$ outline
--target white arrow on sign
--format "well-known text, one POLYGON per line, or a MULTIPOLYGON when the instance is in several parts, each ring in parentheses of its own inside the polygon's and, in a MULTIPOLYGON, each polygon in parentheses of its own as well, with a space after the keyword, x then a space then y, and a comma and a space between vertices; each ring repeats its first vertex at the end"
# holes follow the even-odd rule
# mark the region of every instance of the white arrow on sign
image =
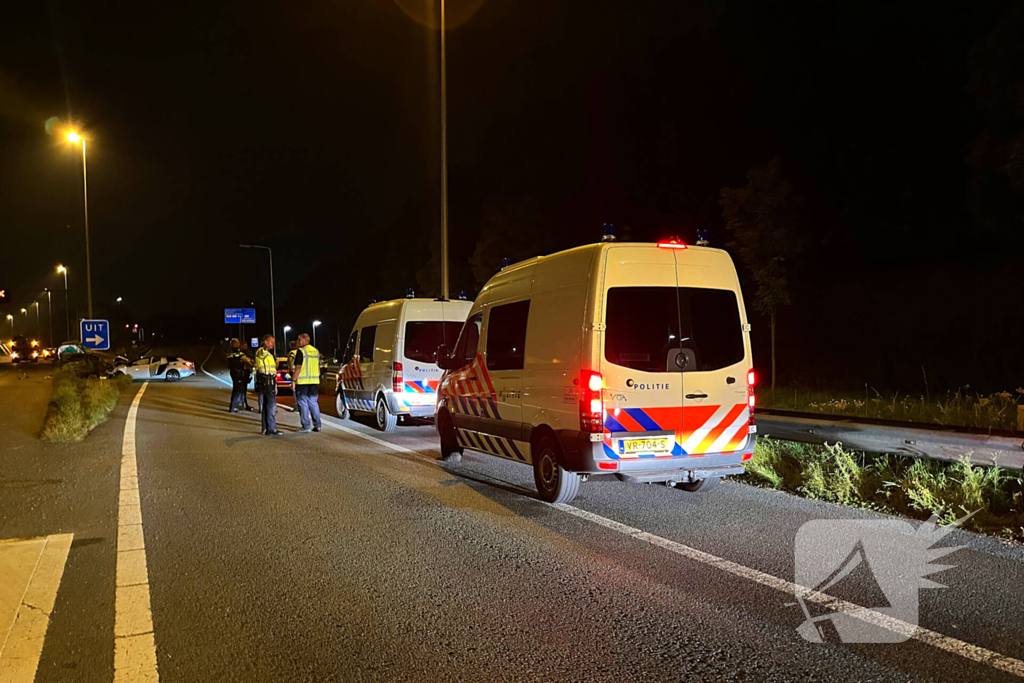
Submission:
POLYGON ((90 343, 97 344, 97 345, 103 343, 104 339, 103 337, 97 335, 95 336, 86 338, 85 341, 90 343))

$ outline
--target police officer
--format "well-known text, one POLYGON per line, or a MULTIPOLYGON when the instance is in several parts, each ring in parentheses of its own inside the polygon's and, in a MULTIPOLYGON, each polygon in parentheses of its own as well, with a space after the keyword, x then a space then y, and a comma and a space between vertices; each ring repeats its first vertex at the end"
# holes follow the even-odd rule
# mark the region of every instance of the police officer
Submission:
POLYGON ((320 377, 320 352, 312 345, 308 334, 303 333, 298 337, 292 377, 292 388, 299 411, 302 431, 306 432, 310 431, 317 432, 321 431, 322 424, 318 401, 320 377))
POLYGON ((267 435, 280 436, 282 432, 277 430, 276 419, 276 396, 277 390, 276 383, 277 361, 273 352, 275 343, 274 335, 268 334, 263 337, 261 349, 257 352, 255 360, 256 382, 256 390, 258 394, 261 417, 262 434, 267 435))
POLYGON ((230 343, 231 349, 228 355, 229 370, 232 381, 232 391, 229 411, 236 414, 243 408, 248 411, 254 411, 247 403, 247 387, 250 379, 253 362, 244 352, 239 339, 233 338, 230 343))
POLYGON ((293 340, 289 342, 288 365, 288 370, 291 375, 294 375, 294 363, 298 344, 297 340, 293 340))

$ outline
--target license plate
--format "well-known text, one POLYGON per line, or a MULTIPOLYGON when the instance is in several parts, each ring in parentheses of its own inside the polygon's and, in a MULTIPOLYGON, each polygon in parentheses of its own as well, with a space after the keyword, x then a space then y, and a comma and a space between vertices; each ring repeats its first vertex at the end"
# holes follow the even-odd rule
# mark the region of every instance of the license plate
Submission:
POLYGON ((658 453, 667 452, 671 451, 671 446, 669 437, 665 436, 663 437, 639 438, 622 439, 618 441, 618 454, 658 453))

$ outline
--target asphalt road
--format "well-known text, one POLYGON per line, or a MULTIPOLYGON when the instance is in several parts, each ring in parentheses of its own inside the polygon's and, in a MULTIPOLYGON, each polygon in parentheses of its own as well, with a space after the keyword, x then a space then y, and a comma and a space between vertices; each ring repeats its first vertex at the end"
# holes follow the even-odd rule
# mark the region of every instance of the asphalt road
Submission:
MULTIPOLYGON (((431 426, 407 426, 385 435, 358 421, 339 421, 329 397, 322 397, 326 426, 322 434, 297 434, 298 414, 280 411, 281 438, 260 436, 258 414, 228 414, 228 388, 204 374, 176 384, 150 383, 138 406, 136 454, 159 675, 163 681, 464 680, 734 680, 761 681, 822 680, 1020 680, 1006 669, 1024 670, 1024 607, 1019 599, 1024 553, 989 539, 956 531, 943 542, 966 547, 938 561, 954 567, 929 577, 950 587, 920 591, 920 625, 935 635, 895 644, 810 643, 796 632, 805 616, 790 594, 763 578, 793 581, 796 532, 807 521, 892 519, 728 482, 704 494, 591 478, 571 507, 557 509, 535 499, 530 468, 482 455, 467 455, 459 466, 440 465, 431 426)), ((64 491, 82 509, 62 510, 59 525, 51 518, 60 496, 34 499, 32 511, 10 512, 29 488, 0 488, 4 527, 0 538, 70 530, 92 542, 73 546, 36 680, 111 680, 113 675, 113 577, 119 450, 107 443, 123 429, 128 396, 109 422, 89 437, 88 495, 64 491)), ((879 607, 878 590, 869 575, 853 573, 829 594, 859 605, 879 607)), ((16 476, 43 480, 71 467, 52 447, 44 447, 16 476)), ((215 352, 205 368, 224 379, 222 358, 215 352)), ((0 373, 0 408, 7 410, 8 377, 0 373)), ((7 462, 21 460, 4 445, 3 480, 9 482, 7 462)), ((191 350, 198 366, 206 351, 191 350)))

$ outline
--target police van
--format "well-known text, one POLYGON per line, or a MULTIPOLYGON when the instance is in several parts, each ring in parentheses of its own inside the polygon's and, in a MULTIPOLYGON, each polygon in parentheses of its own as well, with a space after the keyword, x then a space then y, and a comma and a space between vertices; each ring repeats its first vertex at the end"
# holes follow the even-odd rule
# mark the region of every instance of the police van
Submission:
POLYGON ((669 241, 656 244, 600 242, 507 266, 484 285, 453 349, 439 349, 439 363, 445 371, 440 383, 436 421, 443 460, 457 461, 466 449, 532 465, 539 496, 547 502, 569 502, 589 475, 610 474, 628 482, 661 482, 690 491, 708 490, 724 476, 742 473, 754 449, 754 382, 748 324, 736 270, 726 251, 669 241))
POLYGON ((436 353, 440 345, 453 345, 473 303, 463 300, 437 300, 411 297, 372 304, 359 315, 350 335, 340 362, 336 392, 336 404, 339 417, 347 418, 352 411, 373 413, 378 429, 388 432, 395 430, 399 416, 433 418, 436 406, 436 393, 441 373, 436 364, 436 353))

